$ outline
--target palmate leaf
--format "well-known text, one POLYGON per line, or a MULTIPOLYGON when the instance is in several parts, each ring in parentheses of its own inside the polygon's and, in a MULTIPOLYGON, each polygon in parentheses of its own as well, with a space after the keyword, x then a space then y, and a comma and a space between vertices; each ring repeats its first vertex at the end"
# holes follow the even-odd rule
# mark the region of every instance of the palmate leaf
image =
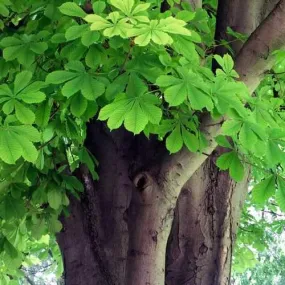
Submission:
POLYGON ((88 100, 94 100, 100 96, 105 92, 105 86, 102 82, 97 80, 91 75, 85 71, 85 67, 81 62, 77 61, 72 61, 65 65, 66 71, 55 71, 49 74, 46 79, 46 82, 50 84, 56 84, 56 85, 64 83, 62 90, 62 93, 64 96, 69 98, 79 91, 81 91, 82 95, 88 100))
POLYGON ((219 78, 215 80, 215 84, 212 91, 214 96, 216 97, 218 101, 216 105, 216 107, 220 114, 226 114, 230 108, 236 110, 241 117, 246 117, 248 113, 244 106, 243 102, 241 100, 238 95, 241 94, 245 93, 244 88, 244 86, 236 82, 229 82, 224 79, 219 78))
POLYGON ((23 126, 16 126, 0 127, 0 159, 9 164, 13 164, 22 156, 26 160, 30 162, 35 162, 38 156, 38 152, 35 147, 33 143, 40 141, 40 135, 38 131, 34 127, 22 125, 23 126))
POLYGON ((1 40, 0 45, 3 49, 3 56, 6 61, 11 61, 17 59, 19 63, 25 66, 30 66, 34 61, 36 55, 40 55, 44 53, 48 48, 47 43, 40 41, 39 35, 28 35, 24 34, 26 35, 19 37, 6 37, 1 40))
POLYGON ((149 22, 149 18, 143 14, 150 6, 150 3, 142 3, 135 5, 135 4, 134 0, 128 0, 124 1, 116 0, 110 0, 111 5, 112 5, 122 12, 133 24, 137 23, 137 21, 142 22, 149 22))
POLYGON ((191 107, 195 110, 201 110, 205 107, 209 111, 213 109, 213 103, 210 94, 210 90, 207 84, 197 75, 183 67, 176 68, 179 73, 180 78, 174 77, 175 76, 163 75, 157 78, 156 84, 162 88, 166 87, 164 92, 166 101, 168 102, 170 106, 176 106, 181 105, 187 98, 190 102, 191 107))
POLYGON ((89 15, 84 18, 87 22, 91 23, 91 27, 89 28, 93 31, 95 31, 104 30, 103 35, 110 38, 115 36, 119 36, 123 38, 127 38, 130 30, 133 26, 131 24, 127 23, 129 19, 125 18, 121 19, 119 12, 113 12, 108 15, 106 19, 94 14, 93 15, 89 15))
POLYGON ((149 44, 151 40, 155 43, 161 45, 169 45, 173 43, 173 38, 168 34, 175 34, 189 36, 191 35, 191 31, 186 28, 185 27, 187 23, 181 20, 172 17, 168 17, 160 20, 152 20, 148 23, 136 25, 134 28, 128 31, 128 37, 135 37, 135 43, 140 46, 145 46, 149 44))
POLYGON ((5 114, 11 114, 15 109, 15 114, 17 118, 21 123, 26 124, 32 124, 35 120, 35 115, 33 111, 29 109, 26 105, 21 103, 20 101, 29 104, 39 103, 45 100, 46 96, 40 89, 44 88, 45 86, 44 82, 36 81, 31 83, 32 75, 31 71, 24 71, 17 74, 15 78, 13 92, 8 85, 4 84, 0 86, 0 102, 6 102, 3 106, 3 110, 5 114))
POLYGON ((161 109, 156 106, 160 104, 160 100, 155 96, 151 94, 145 93, 147 89, 142 80, 136 75, 132 74, 130 77, 129 83, 127 89, 127 94, 123 93, 117 96, 113 102, 109 104, 102 108, 99 114, 99 120, 108 120, 107 123, 110 129, 117 129, 124 123, 126 129, 134 133, 134 134, 138 134, 143 131, 149 121, 153 124, 157 124, 160 122, 162 115, 161 109))
POLYGON ((99 40, 100 36, 99 32, 95 31, 91 31, 89 26, 88 24, 84 24, 82 25, 75 25, 68 28, 65 33, 65 37, 67 41, 71 41, 76 39, 81 38, 81 41, 83 45, 88 47, 99 40))

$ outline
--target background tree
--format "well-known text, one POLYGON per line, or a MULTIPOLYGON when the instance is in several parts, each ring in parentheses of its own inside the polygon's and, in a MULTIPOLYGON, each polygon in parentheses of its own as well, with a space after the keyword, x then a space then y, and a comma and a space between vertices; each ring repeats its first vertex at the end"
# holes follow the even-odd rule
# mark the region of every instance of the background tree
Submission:
POLYGON ((1 178, 0 222, 1 282, 5 284, 18 284, 25 267, 51 255, 56 260, 59 274, 61 270, 61 254, 50 235, 60 232, 57 237, 63 258, 65 284, 69 285, 110 284, 143 285, 174 284, 200 285, 230 284, 233 248, 242 208, 250 179, 256 184, 250 194, 253 203, 263 208, 266 203, 277 203, 281 210, 285 210, 285 184, 283 176, 284 156, 284 87, 285 57, 283 49, 285 42, 285 1, 248 1, 242 0, 198 1, 120 0, 98 1, 15 1, 1 0, 0 7, 2 33, 0 45, 2 51, 0 96, 1 112, 0 140, 1 178))

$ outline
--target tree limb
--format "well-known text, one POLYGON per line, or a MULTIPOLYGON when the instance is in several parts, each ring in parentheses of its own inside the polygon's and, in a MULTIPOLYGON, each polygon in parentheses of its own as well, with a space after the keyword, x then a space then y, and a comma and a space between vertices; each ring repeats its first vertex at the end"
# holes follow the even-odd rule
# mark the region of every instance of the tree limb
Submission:
POLYGON ((221 126, 223 122, 223 118, 217 121, 213 121, 209 115, 207 115, 201 125, 201 129, 209 143, 207 147, 203 149, 203 153, 191 153, 185 146, 181 151, 176 154, 169 156, 163 163, 160 173, 160 179, 166 186, 168 192, 173 196, 178 196, 177 190, 178 192, 187 181, 196 171, 203 163, 213 151, 216 148, 217 144, 214 138, 218 135, 221 130, 221 126), (173 189, 168 186, 173 185, 173 189))
POLYGON ((271 69, 275 58, 270 54, 275 50, 285 47, 285 23, 284 19, 285 15, 285 0, 281 0, 274 9, 249 38, 248 40, 239 53, 236 59, 235 66, 236 71, 239 73, 241 81, 243 81, 248 87, 251 93, 255 90, 267 70, 271 69))
MULTIPOLYGON (((266 71, 272 67, 273 63, 272 51, 279 49, 285 46, 285 0, 281 0, 275 8, 261 24, 252 34, 239 53, 236 59, 235 68, 240 75, 240 80, 246 84, 251 93, 255 90, 262 79, 266 71)), ((172 196, 177 196, 183 186, 207 158, 207 155, 189 152, 185 147, 180 152, 167 158, 163 163, 159 177, 172 196)), ((202 131, 205 133, 210 145, 203 152, 209 154, 215 149, 217 145, 214 139, 217 134, 221 131, 221 123, 220 125, 208 118, 201 124, 202 131)), ((220 122, 223 122, 225 118, 222 118, 220 122)))
POLYGON ((195 10, 199 8, 202 8, 202 0, 188 0, 184 2, 189 2, 190 4, 193 8, 195 10))

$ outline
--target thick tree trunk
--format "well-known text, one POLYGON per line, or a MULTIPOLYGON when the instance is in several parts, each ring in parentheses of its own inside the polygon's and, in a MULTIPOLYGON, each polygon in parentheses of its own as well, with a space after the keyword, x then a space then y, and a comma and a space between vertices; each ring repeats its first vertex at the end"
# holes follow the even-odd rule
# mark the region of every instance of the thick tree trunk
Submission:
POLYGON ((233 241, 240 209, 247 186, 243 183, 237 189, 226 173, 218 171, 214 163, 217 154, 210 157, 183 188, 177 203, 173 225, 173 213, 177 197, 166 194, 163 184, 157 180, 159 171, 151 167, 167 155, 162 144, 142 137, 135 137, 122 130, 110 133, 101 126, 93 125, 89 134, 89 147, 100 161, 99 172, 100 180, 94 184, 84 169, 82 178, 86 186, 86 192, 81 201, 72 198, 70 218, 64 218, 64 229, 58 238, 64 257, 66 285, 97 284, 135 285, 192 284, 228 284, 223 280, 228 280, 233 241))

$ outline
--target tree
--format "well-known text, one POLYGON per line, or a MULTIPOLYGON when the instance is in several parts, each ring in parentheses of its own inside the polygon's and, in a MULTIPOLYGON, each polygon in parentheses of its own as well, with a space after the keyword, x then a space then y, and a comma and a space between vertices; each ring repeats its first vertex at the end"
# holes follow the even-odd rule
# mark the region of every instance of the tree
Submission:
POLYGON ((0 220, 1 284, 17 284, 25 266, 51 256, 57 260, 59 273, 61 266, 59 250, 54 241, 55 232, 63 258, 64 278, 67 285, 91 284, 160 285, 222 285, 230 282, 233 249, 242 209, 250 180, 256 184, 250 194, 255 204, 263 206, 273 200, 285 211, 285 183, 283 178, 285 137, 284 126, 285 42, 285 1, 215 0, 165 1, 155 0, 63 1, 18 1, 0 0, 1 32, 0 46, 2 51, 0 96, 1 112, 0 138, 1 180, 0 220))

